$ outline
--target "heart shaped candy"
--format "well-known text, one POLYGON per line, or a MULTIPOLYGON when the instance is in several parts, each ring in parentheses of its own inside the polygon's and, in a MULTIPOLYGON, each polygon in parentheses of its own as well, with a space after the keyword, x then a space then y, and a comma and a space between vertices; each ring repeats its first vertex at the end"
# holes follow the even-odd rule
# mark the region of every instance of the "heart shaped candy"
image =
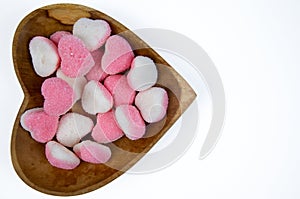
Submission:
POLYGON ((68 83, 61 79, 56 77, 52 77, 47 79, 43 82, 41 90, 42 94, 44 97, 44 109, 46 113, 50 115, 59 116, 64 114, 71 108, 73 104, 73 100, 75 99, 75 94, 73 90, 68 83))
POLYGON ((110 75, 112 76, 108 76, 104 81, 104 86, 109 90, 112 95, 114 99, 114 106, 116 107, 123 104, 132 104, 134 100, 136 92, 128 85, 127 79, 125 75, 110 75))
POLYGON ((96 164, 104 163, 108 161, 110 159, 111 155, 111 151, 109 147, 90 140, 86 140, 76 144, 73 148, 73 149, 77 156, 84 161, 96 164))
POLYGON ((131 105, 121 105, 115 108, 115 116, 117 123, 127 137, 132 140, 136 140, 144 136, 146 130, 145 123, 136 107, 131 105))
POLYGON ((113 99, 110 93, 109 92, 101 83, 94 80, 90 80, 85 86, 83 91, 81 103, 82 103, 82 107, 87 113, 91 114, 104 113, 108 111, 112 108, 113 104, 113 99))
POLYGON ((102 68, 106 73, 111 75, 123 72, 129 68, 132 60, 133 60, 134 56, 130 44, 122 37, 118 35, 113 35, 108 38, 105 45, 105 52, 102 58, 102 68))
POLYGON ((46 158, 52 166, 57 167, 62 169, 71 170, 78 166, 80 163, 80 159, 71 151, 70 150, 59 143, 55 141, 50 141, 46 144, 45 149, 46 158))
POLYGON ((160 121, 166 114, 167 109, 168 105, 168 97, 167 93, 163 88, 157 87, 153 87, 143 91, 139 92, 136 97, 135 100, 135 104, 138 108, 144 120, 149 123, 152 123, 160 121))
POLYGON ((71 112, 73 113, 68 113, 63 116, 62 117, 59 122, 58 128, 56 136, 57 140, 62 144, 67 147, 72 147, 79 142, 81 138, 82 138, 90 132, 94 126, 93 120, 88 117, 77 113, 71 112))
POLYGON ((59 65, 60 61, 60 57, 59 57, 56 45, 49 39, 45 37, 41 36, 36 36, 30 40, 29 47, 31 57, 33 65, 33 67, 36 73, 37 74, 42 77, 46 77, 50 75, 55 72, 55 71, 59 65))
POLYGON ((57 130, 59 117, 57 116, 51 116, 45 113, 45 111, 41 108, 35 108, 25 111, 22 115, 20 121, 22 127, 26 130, 30 132, 32 138, 38 142, 43 143, 50 141, 54 136, 57 130))
POLYGON ((61 69, 64 74, 70 77, 74 78, 80 76, 82 76, 89 72, 89 70, 93 67, 95 63, 92 56, 89 51, 85 46, 83 42, 78 38, 72 35, 65 35, 59 40, 58 47, 58 52, 61 58, 61 69))
POLYGON ((111 111, 101 114, 97 114, 97 122, 92 131, 92 134, 91 134, 94 140, 100 143, 107 143, 112 142, 120 138, 124 135, 122 131, 119 127, 117 123, 116 124, 115 116, 113 111, 111 111))
POLYGON ((86 46, 89 51, 93 51, 101 47, 105 42, 110 35, 111 33, 111 29, 109 25, 106 21, 100 19, 96 20, 85 18, 80 18, 80 19, 76 21, 73 27, 73 35, 77 36, 79 38, 84 42, 86 46))
POLYGON ((147 89, 151 87, 156 83, 158 76, 158 74, 156 66, 152 59, 148 57, 142 56, 138 56, 133 59, 133 60, 131 64, 131 68, 127 76, 128 83, 131 88, 137 91, 142 91, 147 89))

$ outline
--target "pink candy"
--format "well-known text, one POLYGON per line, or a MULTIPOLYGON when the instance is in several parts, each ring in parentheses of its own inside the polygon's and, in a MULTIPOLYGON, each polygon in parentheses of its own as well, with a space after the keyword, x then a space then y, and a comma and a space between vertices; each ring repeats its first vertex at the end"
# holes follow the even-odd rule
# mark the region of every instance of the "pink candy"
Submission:
POLYGON ((93 67, 95 63, 93 58, 89 51, 85 46, 83 42, 78 38, 72 35, 67 35, 62 37, 59 41, 58 46, 58 51, 61 58, 61 69, 64 74, 68 76, 73 78, 87 74, 92 67, 93 67))
POLYGON ((51 116, 45 113, 45 111, 41 108, 34 108, 29 110, 28 110, 23 113, 20 120, 21 124, 22 127, 26 130, 30 132, 32 138, 38 142, 44 143, 50 141, 54 137, 58 127, 58 123, 59 117, 57 116, 51 116))
POLYGON ((72 107, 73 103, 73 99, 75 98, 75 94, 73 90, 69 85, 68 83, 61 79, 56 77, 52 77, 47 79, 43 82, 41 90, 42 94, 44 97, 44 109, 47 114, 55 116, 59 116, 65 114, 72 107))
POLYGON ((104 82, 104 86, 109 90, 112 95, 114 99, 114 105, 115 107, 123 104, 132 104, 134 100, 136 92, 128 85, 126 76, 124 75, 113 75, 108 77, 107 77, 104 82))
POLYGON ((113 35, 107 39, 107 41, 105 45, 105 51, 102 60, 102 68, 104 72, 111 75, 123 72, 129 68, 132 60, 134 57, 130 44, 122 37, 117 35, 113 35))
POLYGON ((66 31, 58 31, 56 32, 51 35, 50 34, 50 39, 57 45, 62 37, 67 35, 71 35, 71 33, 66 31))
POLYGON ((111 152, 110 148, 106 146, 89 140, 85 140, 80 143, 76 144, 73 148, 74 151, 79 158, 85 161, 96 164, 104 163, 108 161, 109 160, 111 156, 111 152))
POLYGON ((115 116, 113 111, 110 111, 105 113, 97 115, 97 122, 92 132, 92 136, 94 140, 100 143, 109 143, 114 141, 120 138, 124 135, 122 131, 119 127, 117 123, 116 124, 115 116))

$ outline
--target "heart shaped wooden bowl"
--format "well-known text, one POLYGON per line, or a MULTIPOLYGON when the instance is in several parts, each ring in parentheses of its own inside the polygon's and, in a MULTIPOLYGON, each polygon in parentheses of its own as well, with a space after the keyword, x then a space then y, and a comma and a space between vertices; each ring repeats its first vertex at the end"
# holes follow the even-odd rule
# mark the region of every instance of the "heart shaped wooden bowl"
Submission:
MULTIPOLYGON (((143 41, 119 22, 108 16, 94 9, 80 5, 68 4, 55 4, 40 8, 32 12, 21 21, 15 33, 13 43, 13 59, 15 71, 24 93, 25 97, 15 121, 12 134, 11 143, 11 154, 13 165, 17 173, 22 180, 31 187, 46 194, 66 196, 82 194, 94 190, 103 186, 120 176, 146 154, 151 148, 166 132, 170 128, 196 97, 196 94, 183 78, 161 57, 143 41), (34 36, 40 35, 48 37, 56 31, 61 30, 72 31, 72 26, 76 20, 83 17, 94 19, 104 19, 109 23, 112 29, 112 34, 120 34, 128 40, 134 50, 135 55, 143 55, 152 58, 158 67, 159 75, 157 85, 166 88, 169 96, 169 104, 166 119, 153 125, 147 126, 147 130, 145 138, 134 141, 128 139, 124 137, 111 144, 112 148, 112 156, 110 160, 107 164, 93 164, 82 162, 78 167, 73 170, 65 170, 56 168, 50 165, 45 157, 44 150, 44 144, 38 143, 31 138, 28 132, 23 129, 20 124, 20 116, 26 110, 35 107, 42 107, 43 103, 43 98, 40 92, 41 84, 45 79, 36 75, 33 69, 28 48, 29 42, 34 36)), ((72 111, 80 110, 80 105, 76 104, 72 111)))

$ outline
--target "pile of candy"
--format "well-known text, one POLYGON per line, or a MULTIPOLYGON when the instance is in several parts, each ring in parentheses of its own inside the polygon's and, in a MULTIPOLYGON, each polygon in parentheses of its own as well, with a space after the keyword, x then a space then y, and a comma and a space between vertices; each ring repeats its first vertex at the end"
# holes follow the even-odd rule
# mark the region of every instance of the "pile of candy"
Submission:
POLYGON ((46 157, 50 164, 61 169, 74 169, 79 165, 81 160, 91 163, 98 164, 107 162, 111 156, 111 150, 106 144, 115 141, 124 136, 132 140, 142 139, 146 131, 146 124, 160 121, 165 117, 168 105, 168 94, 163 88, 155 86, 158 77, 158 73, 155 63, 149 57, 141 56, 135 56, 131 47, 126 39, 118 35, 111 35, 111 27, 105 20, 81 18, 74 24, 72 32, 60 31, 53 33, 50 37, 36 36, 30 41, 29 47, 33 68, 37 75, 45 78, 41 88, 41 93, 44 98, 43 107, 38 107, 25 111, 21 117, 21 126, 30 133, 31 137, 38 142, 45 143, 45 151, 46 157), (88 114, 82 114, 71 111, 75 103, 80 103, 83 110, 88 114), (92 140, 82 140, 90 133, 92 140))

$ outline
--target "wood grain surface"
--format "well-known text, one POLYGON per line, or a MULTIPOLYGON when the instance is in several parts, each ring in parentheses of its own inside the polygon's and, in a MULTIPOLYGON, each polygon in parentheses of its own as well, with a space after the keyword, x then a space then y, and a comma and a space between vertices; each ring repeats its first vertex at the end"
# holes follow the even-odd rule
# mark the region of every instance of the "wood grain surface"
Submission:
MULTIPOLYGON (((94 9, 80 5, 70 4, 55 4, 40 8, 32 12, 21 21, 16 31, 14 36, 12 53, 15 71, 24 93, 25 97, 21 106, 14 125, 11 140, 11 156, 14 168, 21 179, 31 187, 41 192, 53 195, 68 196, 81 194, 89 192, 99 188, 105 185, 120 176, 146 154, 151 148, 167 131, 187 108, 195 98, 196 94, 184 79, 161 57, 142 40, 124 26, 112 18, 94 9), (160 122, 147 126, 147 130, 145 138, 134 141, 128 139, 124 137, 116 141, 110 145, 112 149, 112 156, 107 164, 93 164, 82 162, 78 167, 73 170, 65 170, 56 168, 50 165, 46 159, 44 152, 44 144, 38 143, 31 138, 28 132, 23 129, 20 124, 20 116, 26 110, 35 107, 42 107, 43 101, 40 90, 42 83, 45 79, 36 75, 33 69, 28 48, 29 42, 34 36, 40 35, 48 37, 56 31, 61 30, 72 31, 72 26, 76 20, 83 17, 87 17, 93 19, 102 19, 107 21, 110 25, 112 29, 112 34, 120 34, 128 40, 134 50, 135 55, 143 55, 152 58, 157 65, 159 73, 157 85, 166 88, 169 96, 169 105, 166 118, 160 122)), ((78 102, 71 110, 75 112, 83 112, 78 102)))

